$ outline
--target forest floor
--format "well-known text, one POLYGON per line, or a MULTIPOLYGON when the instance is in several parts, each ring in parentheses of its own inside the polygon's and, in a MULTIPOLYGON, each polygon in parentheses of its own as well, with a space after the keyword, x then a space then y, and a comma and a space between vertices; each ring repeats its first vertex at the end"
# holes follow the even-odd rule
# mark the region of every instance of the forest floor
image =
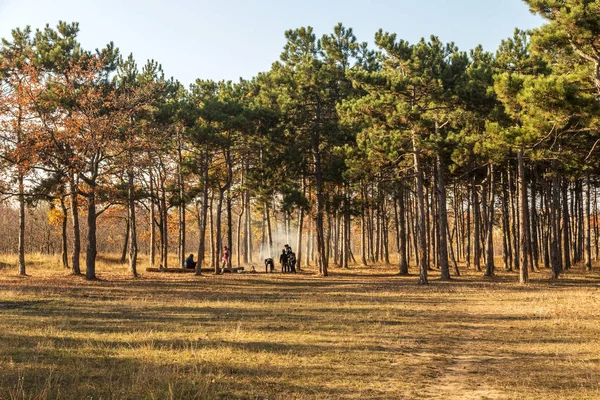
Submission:
POLYGON ((209 275, 144 273, 137 280, 127 276, 127 266, 106 258, 98 264, 99 280, 90 282, 68 273, 58 265, 58 258, 31 257, 27 277, 17 277, 13 259, 0 257, 0 399, 547 399, 600 399, 600 269, 587 273, 577 266, 557 281, 550 281, 548 271, 533 273, 531 285, 520 286, 516 274, 498 271, 498 277, 484 278, 480 272, 467 271, 450 282, 441 282, 436 271, 431 272, 431 285, 417 286, 416 269, 407 277, 396 276, 394 267, 331 269, 331 277, 317 277, 313 268, 296 275, 275 273, 209 275))

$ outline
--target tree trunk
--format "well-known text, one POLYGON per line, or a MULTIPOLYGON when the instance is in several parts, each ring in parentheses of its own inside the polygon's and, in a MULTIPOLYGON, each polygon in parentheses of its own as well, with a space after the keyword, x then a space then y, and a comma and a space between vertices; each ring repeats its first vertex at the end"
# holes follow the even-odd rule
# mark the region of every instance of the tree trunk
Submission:
POLYGON ((501 176, 502 196, 502 221, 503 243, 503 257, 504 269, 508 271, 512 271, 512 246, 510 236, 509 213, 509 203, 507 183, 507 177, 503 172, 501 176))
POLYGON ((570 237, 570 225, 568 203, 568 181, 565 179, 562 184, 562 209, 563 231, 563 244, 564 270, 568 270, 571 266, 570 245, 569 235, 570 237))
POLYGON ((86 280, 96 280, 95 265, 97 252, 96 231, 97 216, 96 215, 95 190, 95 185, 90 187, 90 192, 86 195, 88 204, 88 213, 87 217, 88 229, 86 255, 86 280))
POLYGON ((132 169, 128 173, 129 195, 129 231, 131 236, 129 241, 130 245, 129 252, 129 264, 130 272, 133 277, 137 277, 137 259, 138 253, 137 234, 136 217, 135 196, 134 175, 132 169))
POLYGON ((206 145, 204 156, 203 186, 202 209, 201 225, 199 228, 199 237, 198 254, 195 275, 201 275, 201 267, 205 264, 206 242, 206 230, 208 218, 209 198, 209 160, 210 154, 208 149, 208 145, 206 145))
POLYGON ((68 211, 63 197, 61 195, 60 200, 62 215, 61 246, 61 253, 62 263, 64 268, 69 269, 68 253, 67 242, 67 237, 68 215, 68 211))
POLYGON ((155 266, 156 248, 156 220, 154 198, 154 184, 153 179, 152 168, 149 169, 150 205, 150 240, 149 263, 152 268, 155 266))
POLYGON ((552 187, 552 201, 551 218, 552 222, 551 243, 551 255, 552 277, 553 279, 557 279, 562 271, 560 248, 560 178, 556 170, 553 178, 552 187))
POLYGON ((76 275, 81 275, 80 262, 80 258, 81 246, 79 216, 78 191, 77 178, 72 174, 70 178, 70 187, 71 195, 70 195, 72 219, 73 231, 73 242, 72 265, 72 273, 76 275))
POLYGON ((22 173, 19 173, 18 178, 19 193, 18 197, 19 201, 19 240, 18 244, 19 262, 19 275, 26 276, 25 251, 25 211, 24 178, 22 173))
POLYGON ((300 272, 302 265, 302 259, 303 251, 302 253, 303 237, 304 211, 303 207, 300 207, 298 213, 298 229, 297 233, 296 254, 296 269, 300 272))
POLYGON ((130 211, 130 207, 128 203, 126 217, 125 219, 126 225, 125 233, 123 241, 123 245, 121 254, 120 263, 125 263, 127 256, 129 247, 130 227, 130 216, 129 218, 130 211))
POLYGON ((412 132, 413 157, 414 161, 415 177, 416 191, 418 206, 418 256, 420 268, 420 273, 419 284, 428 284, 426 255, 427 245, 426 240, 425 205, 425 201, 423 177, 423 173, 420 160, 420 152, 417 145, 416 132, 412 132))
POLYGON ((269 248, 268 249, 268 257, 272 257, 273 253, 273 240, 271 223, 270 210, 270 206, 268 202, 266 202, 265 205, 265 211, 267 226, 266 224, 267 231, 269 248))
POLYGON ((477 190, 475 178, 473 180, 473 201, 474 227, 473 252, 473 261, 474 267, 477 272, 481 271, 481 241, 480 237, 481 233, 481 215, 478 190, 477 190))
MULTIPOLYGON (((323 179, 321 167, 320 138, 319 121, 316 122, 312 137, 312 148, 314 163, 314 173, 316 196, 316 203, 315 228, 317 240, 317 261, 320 273, 323 276, 328 276, 328 261, 325 255, 324 218, 325 198, 323 190, 323 179)), ((318 109, 316 114, 320 115, 320 109, 318 109)))
POLYGON ((590 205, 591 201, 591 187, 590 176, 589 172, 586 176, 586 189, 585 212, 585 225, 586 229, 585 240, 585 263, 587 271, 592 271, 591 242, 591 209, 590 205))
MULTIPOLYGON (((467 199, 467 203, 466 226, 466 237, 467 241, 466 246, 466 258, 465 256, 466 264, 466 268, 470 270, 471 264, 471 247, 472 249, 471 240, 471 228, 472 202, 472 198, 475 196, 471 194, 467 191, 466 195, 467 199)), ((475 191, 474 184, 471 191, 475 191)))
POLYGON ((529 228, 528 220, 527 199, 527 185, 525 179, 525 172, 523 156, 523 150, 519 148, 518 155, 518 177, 520 188, 520 195, 521 199, 520 204, 521 234, 520 257, 520 283, 525 284, 529 282, 528 266, 529 246, 527 233, 529 228))
POLYGON ((252 220, 251 207, 250 205, 251 197, 249 189, 246 193, 246 249, 246 253, 248 258, 247 262, 251 264, 253 263, 253 243, 252 220))
MULTIPOLYGON (((445 164, 439 149, 436 156, 437 162, 437 187, 438 209, 439 220, 438 223, 438 239, 439 237, 438 249, 439 263, 441 271, 441 280, 445 281, 451 279, 449 271, 447 233, 448 229, 447 224, 448 223, 445 178, 445 164)), ((439 130, 438 123, 436 120, 436 135, 439 139, 439 130)))
POLYGON ((536 178, 535 180, 536 173, 535 168, 532 168, 531 173, 531 200, 530 198, 531 208, 530 212, 531 218, 531 225, 530 229, 531 235, 531 252, 532 254, 531 261, 533 265, 533 270, 539 269, 539 256, 538 237, 537 233, 538 217, 536 202, 537 193, 536 186, 536 178))
POLYGON ((219 193, 215 218, 215 245, 213 257, 215 257, 215 269, 214 273, 218 275, 221 271, 220 268, 221 262, 221 258, 224 250, 222 240, 222 207, 224 199, 225 190, 220 188, 219 193))
POLYGON ((494 210, 495 197, 494 196, 495 191, 494 168, 492 163, 490 162, 488 166, 489 192, 489 201, 487 209, 488 213, 486 235, 486 267, 485 276, 494 276, 494 257, 493 234, 494 210))

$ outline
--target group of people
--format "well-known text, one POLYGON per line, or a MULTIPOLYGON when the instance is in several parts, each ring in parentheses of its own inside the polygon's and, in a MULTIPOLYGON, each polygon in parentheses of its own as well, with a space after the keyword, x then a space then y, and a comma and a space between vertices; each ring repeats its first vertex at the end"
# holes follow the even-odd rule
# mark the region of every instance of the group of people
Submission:
MULTIPOLYGON (((279 258, 279 261, 281 265, 281 269, 283 273, 296 273, 296 256, 291 247, 286 243, 279 258)), ((265 261, 265 272, 274 272, 275 268, 274 261, 272 258, 266 258, 265 261)))
MULTIPOLYGON (((291 247, 286 243, 279 258, 281 266, 282 273, 296 273, 296 256, 291 247)), ((221 271, 222 271, 229 266, 230 252, 227 246, 224 246, 222 258, 222 264, 221 271)), ((185 261, 185 268, 190 269, 195 269, 197 264, 194 260, 194 255, 190 254, 185 261)), ((274 272, 275 268, 274 262, 272 258, 267 258, 265 261, 265 272, 274 272)))
MULTIPOLYGON (((222 261, 221 271, 229 267, 229 261, 231 256, 230 251, 226 245, 225 247, 224 245, 221 262, 222 261)), ((186 258, 185 263, 185 268, 190 269, 195 269, 198 262, 194 261, 194 256, 195 255, 191 254, 186 258)))

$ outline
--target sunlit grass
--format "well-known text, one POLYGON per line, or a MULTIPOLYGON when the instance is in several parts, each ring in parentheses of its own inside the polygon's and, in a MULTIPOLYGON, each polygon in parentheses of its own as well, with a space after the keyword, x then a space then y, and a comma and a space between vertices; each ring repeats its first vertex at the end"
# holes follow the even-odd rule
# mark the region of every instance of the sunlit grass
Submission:
POLYGON ((486 278, 469 270, 452 282, 439 282, 434 271, 429 287, 416 286, 416 276, 398 277, 394 267, 331 269, 332 277, 318 278, 311 269, 301 274, 244 274, 208 275, 147 273, 141 265, 142 278, 131 279, 126 267, 107 257, 98 262, 98 281, 88 282, 61 267, 59 257, 29 256, 28 277, 17 277, 14 256, 0 259, 0 399, 92 398, 115 399, 215 398, 228 399, 410 399, 414 398, 475 399, 586 399, 600 398, 600 274, 573 269, 558 282, 549 281, 547 271, 533 274, 533 282, 525 288, 516 283, 517 275, 500 272, 498 277, 486 278))

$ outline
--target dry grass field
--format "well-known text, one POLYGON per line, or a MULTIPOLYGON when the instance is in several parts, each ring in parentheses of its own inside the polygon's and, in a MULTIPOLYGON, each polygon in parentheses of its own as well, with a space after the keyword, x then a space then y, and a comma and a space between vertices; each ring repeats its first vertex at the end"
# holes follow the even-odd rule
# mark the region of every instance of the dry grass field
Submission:
POLYGON ((533 273, 533 282, 525 288, 516 283, 517 275, 500 272, 498 277, 488 279, 470 270, 452 282, 439 282, 435 271, 428 287, 417 286, 415 276, 397 277, 393 267, 331 269, 332 277, 320 278, 311 270, 295 275, 252 273, 196 276, 185 274, 144 273, 140 279, 129 278, 126 266, 107 259, 98 264, 99 281, 88 282, 58 267, 58 260, 32 256, 28 266, 29 277, 17 277, 13 259, 0 258, 0 399, 547 399, 600 399, 600 275, 597 271, 587 274, 575 267, 558 282, 549 281, 547 272, 533 273))

